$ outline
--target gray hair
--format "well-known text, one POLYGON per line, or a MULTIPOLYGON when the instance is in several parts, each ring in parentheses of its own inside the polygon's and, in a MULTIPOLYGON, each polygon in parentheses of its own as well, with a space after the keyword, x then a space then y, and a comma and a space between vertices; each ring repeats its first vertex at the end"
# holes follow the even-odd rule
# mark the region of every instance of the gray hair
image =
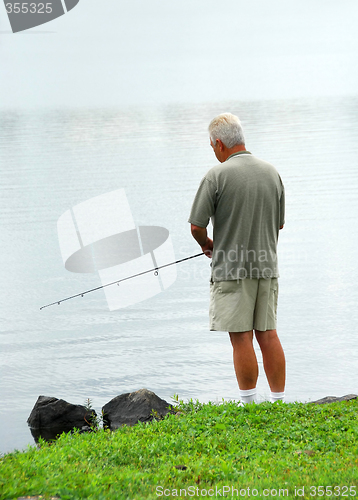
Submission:
POLYGON ((223 113, 214 118, 210 123, 208 128, 211 140, 215 146, 217 139, 221 140, 227 148, 231 148, 237 145, 245 145, 245 139, 241 123, 238 117, 230 113, 223 113))

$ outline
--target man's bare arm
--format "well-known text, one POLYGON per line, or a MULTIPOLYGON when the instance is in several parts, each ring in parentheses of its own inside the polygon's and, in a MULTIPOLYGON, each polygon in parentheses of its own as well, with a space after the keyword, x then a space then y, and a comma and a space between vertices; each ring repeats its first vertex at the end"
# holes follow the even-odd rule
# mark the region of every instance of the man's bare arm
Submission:
POLYGON ((201 227, 191 224, 191 234, 201 247, 203 252, 205 253, 207 257, 211 258, 212 254, 213 246, 213 242, 207 235, 207 229, 202 227, 201 227))

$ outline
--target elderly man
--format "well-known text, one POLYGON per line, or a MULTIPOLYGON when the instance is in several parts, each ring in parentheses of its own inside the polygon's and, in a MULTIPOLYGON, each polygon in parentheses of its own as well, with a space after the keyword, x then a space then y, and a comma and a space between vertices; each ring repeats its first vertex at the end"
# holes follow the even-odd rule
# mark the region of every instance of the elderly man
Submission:
POLYGON ((233 363, 240 391, 240 398, 243 403, 256 402, 256 387, 258 375, 258 366, 253 344, 253 331, 262 352, 264 368, 271 391, 270 401, 284 400, 285 376, 285 356, 276 329, 278 286, 277 246, 279 229, 284 227, 284 188, 279 174, 272 165, 257 158, 246 150, 243 131, 238 117, 229 113, 225 113, 213 119, 209 125, 210 143, 220 164, 210 169, 202 180, 194 200, 189 219, 192 235, 212 262, 210 298, 210 330, 228 331, 233 348, 233 363), (213 227, 213 241, 208 237, 206 228, 211 217, 213 227))

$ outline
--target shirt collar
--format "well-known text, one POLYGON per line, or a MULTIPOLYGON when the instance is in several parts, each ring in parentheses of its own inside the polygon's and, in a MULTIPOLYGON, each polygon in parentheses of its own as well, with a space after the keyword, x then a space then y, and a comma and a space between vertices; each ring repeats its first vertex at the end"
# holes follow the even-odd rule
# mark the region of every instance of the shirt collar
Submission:
POLYGON ((226 160, 226 161, 231 158, 235 156, 237 156, 243 154, 250 154, 252 153, 246 150, 244 150, 242 151, 236 152, 230 155, 226 160))

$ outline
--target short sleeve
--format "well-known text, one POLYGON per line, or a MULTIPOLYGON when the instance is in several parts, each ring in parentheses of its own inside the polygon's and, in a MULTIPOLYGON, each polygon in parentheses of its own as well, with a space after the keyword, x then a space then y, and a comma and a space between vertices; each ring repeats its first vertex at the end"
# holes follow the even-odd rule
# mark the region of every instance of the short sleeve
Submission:
POLYGON ((210 221, 210 217, 214 215, 215 211, 216 195, 217 191, 214 182, 204 177, 200 184, 193 203, 188 221, 189 222, 199 227, 207 227, 210 221))
MULTIPOLYGON (((282 185, 282 191, 280 199, 280 227, 282 227, 285 223, 285 190, 283 184, 282 185)), ((282 181, 281 182, 282 184, 282 181)))

